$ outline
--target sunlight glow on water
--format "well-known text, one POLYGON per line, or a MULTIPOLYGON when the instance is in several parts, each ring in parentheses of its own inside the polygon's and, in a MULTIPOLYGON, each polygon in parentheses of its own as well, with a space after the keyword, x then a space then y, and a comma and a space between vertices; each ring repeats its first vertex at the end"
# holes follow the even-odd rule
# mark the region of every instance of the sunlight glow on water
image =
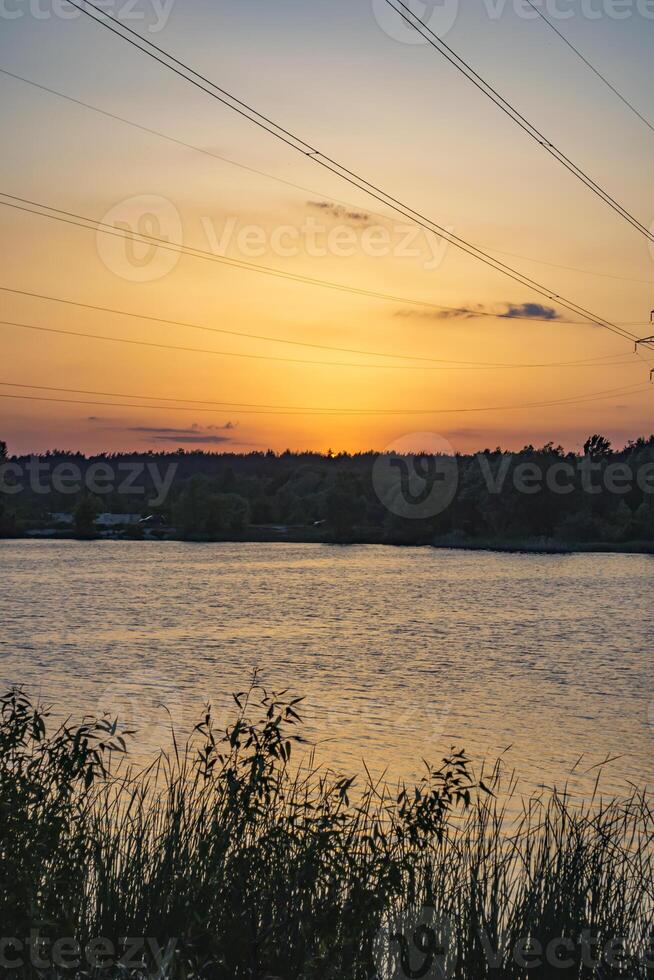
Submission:
POLYGON ((419 773, 423 756, 436 761, 452 744, 465 747, 475 760, 493 759, 511 744, 507 759, 525 784, 562 783, 579 756, 584 756, 570 787, 588 794, 597 772, 587 770, 607 756, 621 755, 605 772, 604 789, 620 789, 626 779, 651 785, 654 775, 654 705, 651 619, 653 558, 635 555, 533 556, 366 546, 346 547, 311 545, 2 541, 0 545, 0 683, 22 685, 33 695, 42 695, 65 713, 110 711, 140 730, 136 745, 143 756, 166 739, 168 711, 179 729, 187 730, 211 699, 221 720, 230 712, 230 691, 242 689, 257 665, 267 686, 307 696, 305 713, 311 738, 322 741, 319 758, 349 772, 360 771, 362 757, 375 770, 409 778, 419 773))

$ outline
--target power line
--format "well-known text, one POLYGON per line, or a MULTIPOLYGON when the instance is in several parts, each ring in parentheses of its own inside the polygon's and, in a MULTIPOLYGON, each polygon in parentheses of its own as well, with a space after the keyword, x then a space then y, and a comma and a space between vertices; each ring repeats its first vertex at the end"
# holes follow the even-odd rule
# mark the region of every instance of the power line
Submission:
POLYGON ((645 125, 650 131, 654 132, 654 127, 646 117, 624 96, 620 92, 608 79, 605 75, 596 68, 582 53, 531 0, 525 0, 528 4, 538 15, 543 21, 581 60, 645 125))
MULTIPOLYGON (((654 243, 654 233, 597 183, 592 177, 569 158, 509 102, 502 95, 436 34, 401 0, 384 0, 410 27, 418 33, 437 51, 533 140, 541 146, 606 204, 652 243, 654 243)), ((73 0, 67 0, 75 6, 73 0)), ((85 0, 91 7, 90 0, 85 0)))
MULTIPOLYGON (((358 206, 288 180, 273 174, 252 167, 199 146, 189 143, 171 135, 145 126, 134 121, 68 95, 28 78, 0 68, 0 73, 59 98, 146 133, 212 158, 218 161, 287 186, 293 189, 302 191, 347 208, 356 209, 358 206)), ((485 245, 487 251, 550 267, 596 277, 654 286, 654 281, 623 276, 551 262, 485 245)), ((388 221, 391 216, 370 210, 370 215, 388 221)))
MULTIPOLYGON (((5 320, 1 320, 0 324, 27 330, 72 337, 169 351, 253 360, 259 360, 324 367, 344 367, 360 369, 387 370, 452 370, 448 367, 396 365, 372 365, 357 363, 335 362, 279 357, 261 354, 225 351, 220 350, 117 337, 83 331, 76 331, 5 320)), ((462 368, 462 370, 469 370, 472 368, 462 368)))
MULTIPOLYGON (((86 401, 58 398, 0 393, 0 398, 78 405, 90 405, 103 407, 195 412, 223 412, 227 408, 242 414, 270 415, 275 414, 358 417, 363 416, 436 415, 521 410, 581 404, 618 396, 634 395, 650 389, 650 384, 642 384, 610 389, 569 398, 527 404, 459 408, 389 409, 342 409, 289 406, 255 405, 235 402, 211 403, 222 408, 182 407, 166 405, 140 405, 112 402, 86 401)), ((9 382, 0 382, 2 387, 17 387, 43 391, 76 391, 73 389, 59 389, 46 386, 20 385, 9 382)), ((122 395, 111 395, 96 393, 101 397, 111 397, 155 400, 156 396, 122 395)), ((79 392, 94 395, 94 391, 79 392)), ((160 399, 170 401, 175 399, 160 399)))
MULTIPOLYGON (((378 357, 397 358, 443 365, 467 365, 486 368, 541 367, 562 367, 578 365, 594 365, 598 362, 610 360, 623 355, 615 354, 601 355, 596 357, 564 362, 549 362, 545 364, 527 364, 512 362, 493 362, 456 360, 384 353, 376 351, 336 347, 300 341, 296 341, 202 325, 185 321, 179 321, 85 303, 25 290, 16 289, 0 285, 0 291, 9 292, 16 295, 45 300, 79 308, 152 322, 261 341, 272 342, 335 352, 378 357)), ((566 322, 558 320, 549 322, 566 322)), ((317 362, 322 364, 331 362, 317 362)), ((620 361, 619 363, 632 363, 620 361)))
POLYGON ((330 172, 335 174, 408 219, 444 239, 469 255, 551 300, 556 300, 572 312, 587 317, 599 325, 621 335, 634 339, 611 322, 595 316, 578 305, 566 300, 514 269, 429 219, 321 152, 226 91, 133 30, 97 8, 88 0, 84 1, 96 14, 72 0, 67 1, 99 24, 195 86, 230 109, 330 172))
MULTIPOLYGON (((325 280, 317 279, 242 260, 219 256, 203 250, 162 239, 143 233, 120 229, 94 219, 0 191, 0 195, 10 200, 0 201, 0 205, 23 212, 89 230, 94 230, 110 236, 146 244, 153 244, 162 249, 239 268, 301 283, 397 302, 404 302, 422 307, 429 306, 438 309, 443 308, 415 300, 403 300, 388 294, 378 293, 325 280)), ((587 317, 590 324, 596 324, 630 341, 636 341, 637 337, 614 323, 600 318, 556 294, 545 291, 545 286, 536 290, 543 296, 581 316, 587 317)), ((533 281, 519 273, 505 272, 509 267, 495 260, 487 260, 467 249, 462 249, 523 285, 530 285, 533 281)), ((454 308, 454 312, 475 315, 475 310, 454 308)))
MULTIPOLYGON (((24 76, 19 75, 0 67, 0 74, 4 75, 47 93, 145 133, 159 138, 247 172, 276 182, 293 189, 317 196, 344 207, 357 210, 358 205, 330 197, 322 192, 312 189, 229 158, 171 135, 149 127, 61 92, 24 76)), ((388 220, 388 216, 373 213, 377 217, 388 220)))
POLYGON ((600 272, 593 270, 552 262, 499 249, 489 246, 485 246, 487 251, 533 263, 549 267, 566 271, 573 272, 605 279, 638 284, 650 286, 654 286, 654 280, 643 279, 632 277, 627 277, 609 273, 600 272))
POLYGON ((443 371, 483 371, 491 369, 563 368, 591 368, 595 370, 601 367, 634 366, 635 360, 614 361, 603 364, 595 362, 561 363, 533 363, 498 365, 476 365, 450 364, 438 366, 430 365, 398 365, 394 364, 372 365, 361 363, 333 362, 288 358, 259 354, 218 350, 118 337, 81 331, 76 331, 6 320, 0 320, 1 325, 38 332, 98 341, 136 346, 169 351, 253 360, 260 360, 305 365, 311 365, 323 368, 336 367, 344 367, 358 369, 386 370, 443 371))
MULTIPOLYGON (((621 329, 619 324, 597 318, 591 319, 594 315, 579 307, 579 315, 587 315, 587 320, 565 320, 560 318, 525 316, 476 310, 469 307, 450 307, 413 298, 403 297, 307 276, 243 260, 217 255, 211 252, 131 230, 124 230, 89 217, 56 208, 50 205, 19 197, 0 190, 0 196, 11 199, 7 201, 0 200, 0 205, 26 213, 120 238, 153 245, 168 251, 217 262, 242 269, 292 281, 395 303, 448 312, 471 318, 509 319, 573 325, 600 325, 630 341, 637 339, 635 335, 621 329), (17 205, 9 201, 21 202, 17 205), (44 213, 45 210, 55 213, 44 213)), ((552 301, 572 310, 571 306, 558 295, 541 293, 552 301)))
MULTIPOLYGON (((0 195, 10 199, 6 201, 0 200, 0 205, 30 214, 108 235, 141 243, 153 244, 162 249, 243 269, 297 282, 395 302, 405 302, 411 305, 442 310, 446 308, 418 300, 408 299, 348 286, 335 282, 310 277, 242 260, 216 255, 205 250, 170 242, 144 233, 121 229, 94 219, 0 191, 0 195)), ((631 342, 637 339, 635 335, 623 329, 613 322, 600 318, 556 294, 546 291, 539 289, 540 294, 579 315, 588 317, 586 321, 567 321, 573 323, 601 326, 631 342)), ((452 312, 473 316, 477 315, 473 309, 463 308, 452 308, 452 312)), ((524 285, 528 285, 532 280, 521 283, 520 274, 504 273, 524 285)), ((478 315, 507 319, 506 315, 483 313, 478 315)), ((503 262, 491 267, 504 272, 503 262)), ((553 322, 551 318, 544 318, 543 322, 553 322)), ((521 319, 533 320, 530 316, 521 319)))
MULTIPOLYGON (((146 244, 152 244, 167 251, 207 260, 249 271, 310 285, 401 304, 471 316, 487 317, 497 319, 514 319, 537 320, 541 322, 553 322, 552 318, 518 317, 509 317, 505 314, 496 314, 463 307, 448 307, 420 300, 369 290, 332 281, 315 278, 244 260, 219 255, 197 248, 176 243, 140 232, 121 229, 95 219, 0 191, 0 195, 10 200, 0 201, 0 205, 26 213, 116 237, 146 244)), ((607 326, 596 318, 583 321, 557 321, 570 324, 607 326)), ((547 293, 547 298, 555 302, 560 301, 559 297, 547 293)), ((631 341, 634 337, 622 331, 620 335, 631 341)))

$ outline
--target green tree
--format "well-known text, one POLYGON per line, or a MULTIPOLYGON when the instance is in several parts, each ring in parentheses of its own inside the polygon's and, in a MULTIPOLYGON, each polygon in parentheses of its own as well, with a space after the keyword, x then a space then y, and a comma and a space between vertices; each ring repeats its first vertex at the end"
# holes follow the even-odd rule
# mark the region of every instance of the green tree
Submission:
POLYGON ((606 459, 612 455, 612 451, 611 442, 603 436, 598 434, 594 434, 587 439, 584 445, 584 454, 594 459, 606 459))
POLYGON ((351 534, 356 524, 361 521, 365 513, 365 500, 358 479, 343 473, 339 473, 332 489, 328 492, 326 500, 326 517, 328 523, 338 537, 342 537, 351 534))
POLYGON ((200 532, 207 517, 209 492, 206 477, 196 474, 185 485, 179 496, 175 510, 175 519, 184 534, 191 534, 200 532))
POLYGON ((249 502, 240 495, 233 493, 216 493, 210 482, 203 475, 195 475, 188 482, 181 493, 176 506, 176 519, 184 534, 201 534, 215 535, 225 531, 241 531, 250 521, 249 502))
POLYGON ((13 536, 16 532, 16 521, 15 514, 7 510, 3 502, 0 499, 0 537, 6 537, 13 536))
POLYGON ((237 532, 241 532, 250 520, 250 511, 248 501, 240 495, 233 493, 217 494, 214 499, 214 505, 218 512, 219 518, 219 522, 221 529, 237 532))
POLYGON ((634 533, 637 538, 642 538, 648 540, 654 539, 654 503, 650 497, 641 503, 634 514, 633 527, 634 533))
POLYGON ((6 461, 8 457, 7 443, 0 439, 0 464, 6 461))
POLYGON ((220 483, 220 490, 225 493, 229 493, 233 492, 236 486, 236 476, 232 467, 231 466, 227 466, 222 476, 220 483))
POLYGON ((74 512, 75 529, 77 534, 83 536, 88 536, 94 533, 95 529, 94 522, 101 509, 99 501, 89 494, 85 494, 79 501, 74 512))

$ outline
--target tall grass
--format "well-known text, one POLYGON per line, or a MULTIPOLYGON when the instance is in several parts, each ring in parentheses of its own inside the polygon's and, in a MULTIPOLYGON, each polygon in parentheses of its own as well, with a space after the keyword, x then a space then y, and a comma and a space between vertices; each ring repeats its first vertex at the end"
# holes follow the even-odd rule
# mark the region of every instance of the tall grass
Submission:
POLYGON ((176 745, 144 771, 127 767, 128 735, 110 718, 65 724, 49 734, 49 713, 16 689, 0 699, 0 972, 4 976, 73 976, 303 980, 420 977, 484 978, 653 976, 647 962, 654 910, 653 819, 648 794, 634 790, 628 798, 573 806, 563 793, 525 799, 519 817, 506 804, 515 786, 503 790, 500 768, 478 779, 465 753, 452 751, 414 787, 393 789, 366 774, 360 783, 294 760, 301 737, 301 700, 262 691, 255 678, 248 691, 235 695, 235 720, 224 732, 215 731, 209 709, 185 746, 176 745))

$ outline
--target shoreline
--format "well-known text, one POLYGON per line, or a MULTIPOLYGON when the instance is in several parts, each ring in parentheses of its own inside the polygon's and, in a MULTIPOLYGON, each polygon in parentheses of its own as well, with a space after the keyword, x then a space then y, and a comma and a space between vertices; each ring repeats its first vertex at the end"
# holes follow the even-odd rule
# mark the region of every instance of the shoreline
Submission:
POLYGON ((105 534, 81 535, 64 531, 49 533, 25 533, 20 535, 0 536, 0 541, 88 541, 155 543, 173 542, 203 544, 230 543, 259 543, 320 544, 340 546, 380 545, 392 547, 430 547, 436 550, 479 551, 514 554, 549 554, 553 555, 576 554, 654 554, 654 542, 644 541, 610 542, 563 542, 552 539, 510 539, 505 541, 493 539, 467 539, 451 536, 428 539, 412 539, 381 533, 363 533, 341 537, 308 528, 288 528, 284 530, 259 528, 210 536, 167 534, 139 537, 122 534, 105 534))

